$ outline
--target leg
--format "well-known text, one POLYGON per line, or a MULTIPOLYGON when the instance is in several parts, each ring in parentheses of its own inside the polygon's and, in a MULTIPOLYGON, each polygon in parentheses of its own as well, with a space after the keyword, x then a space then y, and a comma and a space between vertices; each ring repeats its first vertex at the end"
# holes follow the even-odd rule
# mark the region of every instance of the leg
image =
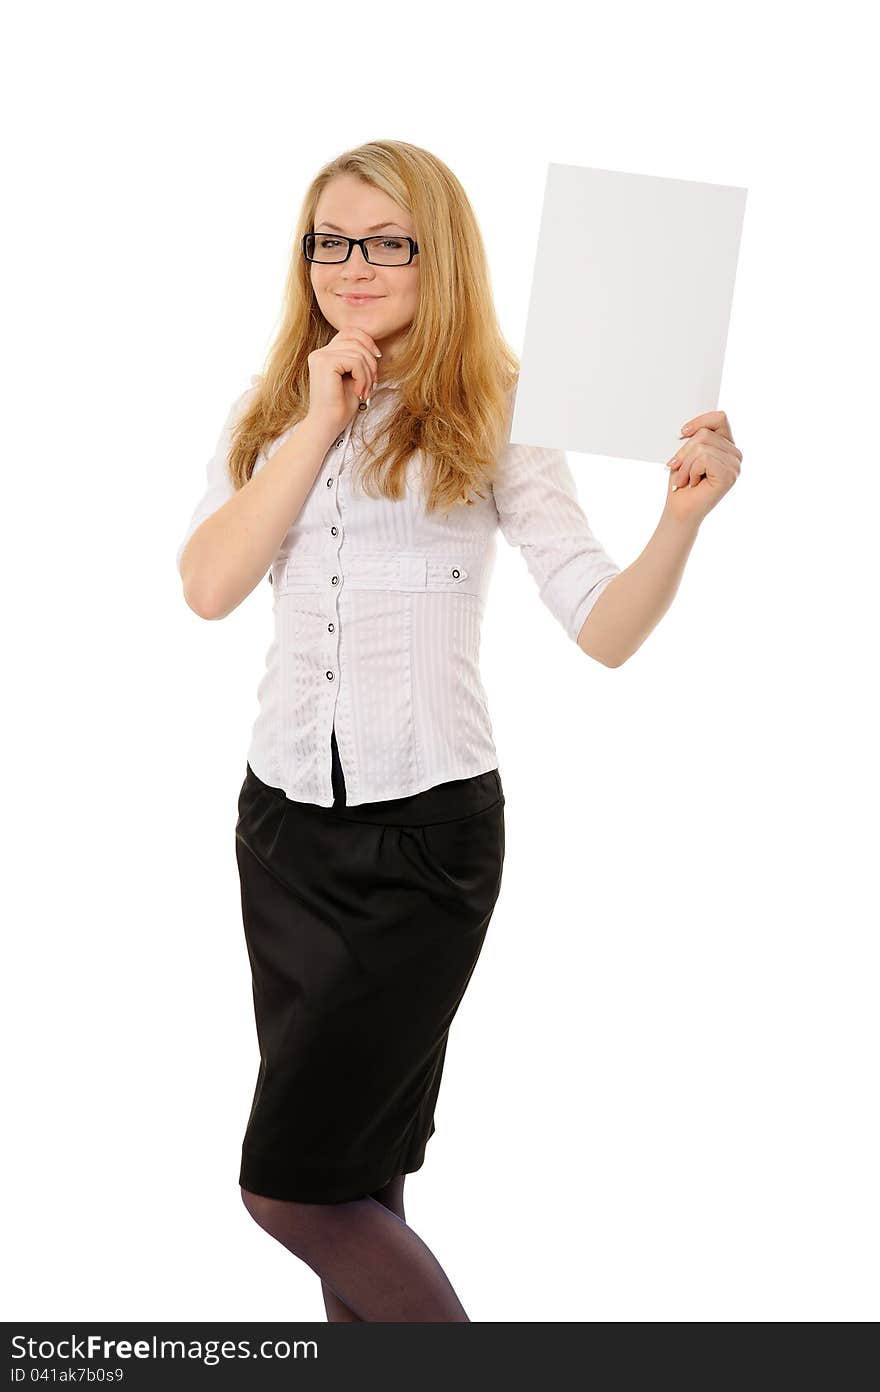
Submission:
MULTIPOLYGON (((373 1192, 372 1196, 400 1218, 405 1219, 403 1200, 404 1174, 399 1174, 381 1189, 373 1192)), ((360 1322, 360 1317, 353 1312, 335 1294, 326 1282, 322 1281, 322 1290, 328 1322, 360 1322)))
POLYGON ((403 1219, 372 1196, 338 1204, 309 1204, 272 1199, 241 1189, 244 1204, 257 1223, 314 1270, 330 1290, 359 1319, 366 1322, 440 1321, 467 1322, 469 1318, 434 1254, 403 1219))

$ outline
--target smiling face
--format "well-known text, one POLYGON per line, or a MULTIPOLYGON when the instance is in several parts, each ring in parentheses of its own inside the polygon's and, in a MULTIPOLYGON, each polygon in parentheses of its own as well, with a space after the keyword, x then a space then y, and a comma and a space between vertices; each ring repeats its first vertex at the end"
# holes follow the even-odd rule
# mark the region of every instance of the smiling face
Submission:
MULTIPOLYGON (((379 362, 379 378, 390 375, 396 345, 402 340, 416 312, 419 293, 419 256, 417 252, 409 265, 384 266, 367 263, 360 247, 355 247, 345 263, 309 263, 312 286, 322 315, 338 331, 348 327, 361 327, 374 338, 383 355, 379 362), (345 299, 345 295, 371 296, 360 304, 345 299)), ((410 215, 385 193, 351 173, 335 175, 320 193, 315 212, 314 231, 347 235, 351 237, 404 234, 417 239, 410 215)))

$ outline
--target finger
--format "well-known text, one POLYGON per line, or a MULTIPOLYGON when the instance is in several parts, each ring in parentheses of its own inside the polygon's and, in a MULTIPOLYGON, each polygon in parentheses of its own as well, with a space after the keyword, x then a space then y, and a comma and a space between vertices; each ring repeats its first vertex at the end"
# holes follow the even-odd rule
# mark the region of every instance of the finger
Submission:
POLYGON ((695 434, 689 444, 695 447, 708 448, 722 452, 722 457, 735 458, 742 462, 742 453, 728 437, 706 427, 701 427, 695 434))
POLYGON ((350 372, 359 398, 367 399, 371 396, 376 380, 378 372, 376 361, 364 346, 357 344, 348 349, 343 347, 336 350, 343 376, 345 372, 350 372))
POLYGON ((707 462, 711 453, 716 454, 721 460, 721 443, 713 432, 707 432, 711 443, 707 445, 702 440, 691 442, 674 455, 668 466, 675 484, 679 488, 696 485, 707 472, 707 462))
POLYGON ((703 477, 707 475, 707 460, 706 453, 703 452, 694 456, 689 465, 689 479, 688 486, 693 487, 698 485, 703 477))
POLYGON ((336 352, 336 369, 342 379, 347 375, 351 376, 353 388, 361 401, 366 393, 367 380, 362 352, 356 349, 341 349, 336 352))
POLYGON ((694 438, 694 442, 715 451, 721 457, 731 457, 736 458, 741 462, 743 456, 741 450, 728 438, 714 431, 702 427, 694 438))
POLYGON ((671 469, 670 473, 675 487, 679 488, 687 485, 690 476, 689 471, 689 465, 687 460, 682 459, 671 469))
POLYGON ((715 464, 714 473, 716 477, 724 473, 729 466, 727 455, 721 450, 720 444, 700 447, 694 451, 688 462, 688 486, 697 486, 703 478, 708 478, 710 467, 715 464))
POLYGON ((377 361, 371 352, 364 347, 360 350, 363 366, 364 378, 363 398, 368 402, 376 385, 378 374, 377 361))
POLYGON ((688 450, 691 446, 684 446, 678 450, 666 464, 666 467, 670 472, 676 484, 680 484, 681 478, 676 473, 686 462, 688 450))
POLYGON ((733 442, 732 429, 728 417, 724 411, 705 412, 693 418, 682 426, 680 432, 681 436, 693 437, 699 429, 704 427, 715 432, 733 442))
MULTIPOLYGON (((686 465, 696 449, 708 447, 720 452, 719 457, 724 457, 725 454, 734 456, 741 462, 743 457, 742 452, 728 439, 709 429, 701 428, 696 437, 685 444, 666 463, 665 467, 673 473, 680 467, 686 465)), ((684 470, 680 481, 689 475, 689 470, 684 470)))
POLYGON ((359 326, 351 325, 340 331, 338 338, 350 337, 356 340, 369 349, 370 353, 377 358, 381 357, 381 351, 372 336, 359 326))
POLYGON ((704 448, 709 445, 710 450, 721 450, 742 462, 742 450, 739 450, 732 440, 728 440, 727 436, 722 436, 715 430, 710 430, 705 426, 700 426, 699 430, 688 443, 695 445, 700 445, 704 448))

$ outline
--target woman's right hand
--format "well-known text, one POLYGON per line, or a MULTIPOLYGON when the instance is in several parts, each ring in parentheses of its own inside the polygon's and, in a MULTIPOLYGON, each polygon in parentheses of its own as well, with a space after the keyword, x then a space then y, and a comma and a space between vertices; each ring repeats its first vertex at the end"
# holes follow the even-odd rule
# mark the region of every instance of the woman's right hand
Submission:
POLYGON ((308 355, 309 377, 309 397, 308 416, 338 432, 346 425, 359 406, 360 400, 369 398, 375 387, 378 373, 377 359, 381 354, 374 339, 364 329, 349 326, 337 333, 325 347, 313 351, 308 355))

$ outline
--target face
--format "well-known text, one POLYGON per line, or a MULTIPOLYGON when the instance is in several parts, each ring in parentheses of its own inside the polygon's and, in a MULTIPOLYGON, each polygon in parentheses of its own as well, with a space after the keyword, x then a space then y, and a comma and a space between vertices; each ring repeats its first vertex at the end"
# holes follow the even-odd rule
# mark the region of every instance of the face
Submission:
MULTIPOLYGON (((419 292, 419 252, 408 265, 384 266, 366 262, 361 247, 354 247, 348 260, 341 264, 309 262, 312 286, 322 315, 338 331, 351 326, 361 327, 374 338, 383 355, 379 362, 379 377, 389 376, 397 345, 401 342, 416 312, 419 292), (375 297, 357 304, 342 297, 347 294, 360 294, 375 297)), ((314 232, 341 233, 351 237, 404 234, 417 240, 411 216, 384 192, 364 182, 354 174, 338 174, 322 189, 315 211, 314 232)))

